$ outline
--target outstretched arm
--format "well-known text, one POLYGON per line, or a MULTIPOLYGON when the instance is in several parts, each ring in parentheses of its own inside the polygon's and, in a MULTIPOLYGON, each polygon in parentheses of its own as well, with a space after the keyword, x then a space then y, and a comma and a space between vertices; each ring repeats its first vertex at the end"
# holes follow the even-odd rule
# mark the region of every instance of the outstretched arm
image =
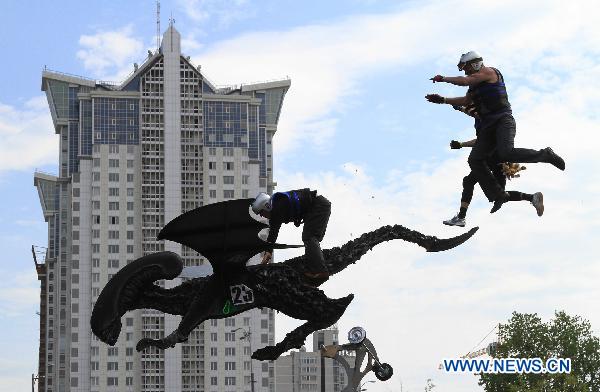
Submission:
POLYGON ((477 140, 478 139, 473 139, 468 141, 462 142, 460 142, 462 148, 463 147, 474 147, 477 140))
POLYGON ((429 79, 435 82, 442 82, 449 83, 454 85, 463 86, 473 86, 483 82, 495 82, 497 77, 495 71, 491 68, 487 67, 483 67, 480 71, 470 75, 464 76, 449 77, 447 76, 437 75, 429 79))
POLYGON ((453 139, 450 143, 450 148, 453 149, 459 149, 463 147, 474 147, 477 139, 473 139, 465 142, 461 142, 454 140, 453 139))
POLYGON ((467 106, 473 102, 468 94, 463 97, 457 97, 451 98, 443 97, 438 94, 429 94, 424 97, 430 102, 440 104, 448 104, 454 106, 467 106))

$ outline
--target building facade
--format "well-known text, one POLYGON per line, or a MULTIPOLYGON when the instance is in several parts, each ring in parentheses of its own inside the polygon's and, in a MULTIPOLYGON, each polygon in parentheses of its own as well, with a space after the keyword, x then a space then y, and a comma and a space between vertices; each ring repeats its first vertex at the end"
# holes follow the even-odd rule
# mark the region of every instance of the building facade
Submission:
MULTIPOLYGON (((315 331, 312 336, 312 351, 308 352, 304 347, 298 351, 292 351, 287 355, 282 356, 275 361, 275 392, 304 392, 308 391, 321 392, 341 392, 347 384, 347 376, 343 367, 336 361, 330 358, 326 358, 321 355, 320 347, 339 344, 337 325, 333 325, 330 329, 315 331)), ((343 356, 352 367, 354 363, 354 357, 350 355, 343 356)))
MULTIPOLYGON (((37 172, 34 177, 48 229, 48 251, 46 257, 46 322, 43 373, 45 391, 169 391, 250 392, 250 368, 254 369, 255 391, 274 391, 273 367, 268 363, 250 363, 250 351, 274 342, 274 315, 269 309, 255 310, 228 319, 207 321, 193 331, 187 342, 165 351, 151 348, 139 353, 134 349, 138 339, 163 337, 177 327, 180 318, 151 310, 140 310, 124 315, 120 338, 114 348, 102 343, 91 333, 89 322, 94 303, 107 281, 122 267, 139 257, 153 252, 169 250, 182 255, 187 271, 210 270, 210 264, 193 250, 176 243, 155 240, 164 225, 180 214, 203 205, 228 199, 253 197, 260 191, 271 192, 273 188, 271 141, 275 133, 284 96, 291 83, 287 80, 218 89, 181 53, 179 32, 171 25, 164 34, 160 49, 153 53, 119 86, 47 70, 42 74, 42 89, 46 94, 55 129, 60 139, 59 172, 56 176, 37 172), (252 332, 248 339, 241 340, 238 328, 252 332)), ((178 286, 185 277, 161 283, 166 287, 178 286)))

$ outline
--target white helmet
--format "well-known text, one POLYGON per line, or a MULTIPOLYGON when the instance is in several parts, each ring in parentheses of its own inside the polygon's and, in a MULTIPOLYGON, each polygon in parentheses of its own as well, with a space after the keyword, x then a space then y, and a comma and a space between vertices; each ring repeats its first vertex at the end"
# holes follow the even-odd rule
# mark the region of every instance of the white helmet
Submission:
POLYGON ((462 71, 467 64, 471 64, 471 66, 475 71, 479 71, 483 65, 483 61, 482 57, 478 52, 474 51, 470 51, 461 55, 458 65, 458 69, 462 71))
POLYGON ((267 194, 263 192, 260 192, 256 197, 251 206, 254 213, 258 214, 262 211, 270 211, 271 209, 271 197, 267 194))

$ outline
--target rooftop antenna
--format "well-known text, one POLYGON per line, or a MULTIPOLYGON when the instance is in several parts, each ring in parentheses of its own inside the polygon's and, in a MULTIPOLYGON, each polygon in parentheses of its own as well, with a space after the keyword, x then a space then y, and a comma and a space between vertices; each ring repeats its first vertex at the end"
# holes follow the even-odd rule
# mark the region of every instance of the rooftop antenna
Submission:
POLYGON ((160 0, 157 0, 156 3, 156 20, 157 30, 156 35, 157 53, 160 47, 160 0))

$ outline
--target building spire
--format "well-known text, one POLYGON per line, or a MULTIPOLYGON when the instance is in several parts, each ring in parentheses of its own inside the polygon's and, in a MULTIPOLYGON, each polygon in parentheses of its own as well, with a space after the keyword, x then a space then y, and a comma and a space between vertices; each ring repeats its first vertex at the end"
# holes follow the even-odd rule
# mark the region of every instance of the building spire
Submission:
POLYGON ((156 0, 156 37, 157 48, 156 46, 157 51, 157 53, 160 47, 160 38, 161 34, 160 25, 160 0, 156 0))

